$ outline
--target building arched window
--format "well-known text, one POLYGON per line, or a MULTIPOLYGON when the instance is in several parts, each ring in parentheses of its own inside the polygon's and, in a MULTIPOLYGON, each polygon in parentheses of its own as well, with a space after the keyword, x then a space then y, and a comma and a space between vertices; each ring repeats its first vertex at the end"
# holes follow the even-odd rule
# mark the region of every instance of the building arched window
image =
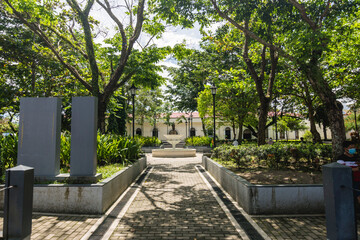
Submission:
POLYGON ((243 139, 251 139, 251 131, 249 129, 245 129, 243 133, 243 139))
POLYGON ((152 136, 154 137, 158 137, 158 129, 156 128, 154 128, 152 132, 152 136))
POLYGON ((231 138, 231 131, 230 127, 226 127, 225 130, 225 139, 226 139, 230 140, 231 138))
POLYGON ((192 137, 196 136, 196 129, 195 128, 191 128, 190 131, 190 137, 192 137))
POLYGON ((142 136, 142 132, 141 128, 137 128, 136 131, 136 135, 141 136, 142 136))

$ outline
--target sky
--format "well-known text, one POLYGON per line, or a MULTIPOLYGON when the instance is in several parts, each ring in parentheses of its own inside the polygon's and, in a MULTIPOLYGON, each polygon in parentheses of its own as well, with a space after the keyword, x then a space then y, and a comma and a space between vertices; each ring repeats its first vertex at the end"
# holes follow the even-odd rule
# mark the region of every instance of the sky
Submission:
MULTIPOLYGON (((195 49, 199 49, 200 47, 201 36, 198 25, 192 29, 183 29, 180 27, 169 27, 167 30, 160 39, 155 39, 153 42, 159 47, 163 47, 168 46, 172 47, 185 41, 187 47, 190 48, 195 49)), ((168 58, 163 61, 162 61, 158 64, 163 65, 169 67, 177 67, 176 60, 172 58, 169 56, 168 58)), ((166 71, 164 71, 161 75, 165 77, 169 77, 166 71)))
MULTIPOLYGON (((168 26, 165 33, 163 33, 162 37, 158 39, 153 39, 151 43, 155 44, 159 47, 163 47, 168 46, 172 47, 177 44, 181 43, 185 41, 188 48, 199 49, 200 47, 201 35, 199 29, 199 25, 195 25, 195 27, 191 29, 185 29, 178 27, 168 26)), ((100 22, 100 26, 98 31, 110 31, 108 37, 116 32, 112 28, 114 28, 114 22, 102 8, 97 4, 96 4, 92 10, 91 15, 100 22)), ((163 61, 158 64, 163 65, 169 67, 177 67, 176 60, 169 57, 163 61)), ((148 41, 149 37, 142 33, 138 39, 140 43, 144 44, 148 41)), ((95 42, 101 43, 106 36, 100 33, 99 36, 95 42)), ((120 7, 112 11, 117 12, 118 16, 124 15, 120 10, 120 9, 124 10, 125 9, 120 7)), ((165 77, 168 77, 167 71, 160 74, 165 77)), ((134 45, 134 48, 141 48, 137 45, 134 45)), ((121 17, 118 18, 122 21, 121 17)), ((123 17, 127 19, 127 16, 123 17)))

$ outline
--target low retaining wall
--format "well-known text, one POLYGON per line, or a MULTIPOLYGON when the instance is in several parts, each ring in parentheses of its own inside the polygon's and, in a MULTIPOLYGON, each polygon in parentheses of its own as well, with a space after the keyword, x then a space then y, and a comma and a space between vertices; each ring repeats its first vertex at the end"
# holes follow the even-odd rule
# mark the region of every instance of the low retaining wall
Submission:
MULTIPOLYGON (((212 149, 211 147, 203 146, 187 146, 183 148, 186 149, 194 149, 197 151, 195 152, 202 153, 210 153, 212 149)), ((145 153, 152 153, 152 150, 155 149, 163 149, 160 147, 142 147, 142 151, 145 153)))
POLYGON ((291 214, 324 213, 324 200, 323 185, 319 184, 300 184, 268 185, 258 185, 252 184, 232 172, 209 158, 203 155, 202 164, 204 167, 241 207, 249 214, 257 215, 262 214, 291 214))
MULTIPOLYGON (((103 214, 127 188, 147 166, 146 157, 143 157, 132 165, 127 167, 110 177, 99 183, 93 184, 40 184, 34 185, 33 206, 33 211, 40 212, 65 213, 98 214, 103 214)), ((3 209, 3 205, 4 197, 3 192, 0 192, 0 208, 3 209)))

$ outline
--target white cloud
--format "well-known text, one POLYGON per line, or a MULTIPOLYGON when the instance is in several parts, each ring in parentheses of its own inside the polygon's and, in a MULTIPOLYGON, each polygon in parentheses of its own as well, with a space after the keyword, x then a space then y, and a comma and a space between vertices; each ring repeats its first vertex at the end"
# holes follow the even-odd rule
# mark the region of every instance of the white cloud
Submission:
POLYGON ((158 39, 154 40, 154 42, 157 46, 161 47, 166 46, 170 46, 172 47, 177 44, 183 43, 184 41, 186 42, 186 46, 190 48, 199 49, 199 45, 202 37, 199 31, 199 26, 196 26, 192 29, 183 29, 179 27, 169 27, 167 30, 160 39, 158 39))

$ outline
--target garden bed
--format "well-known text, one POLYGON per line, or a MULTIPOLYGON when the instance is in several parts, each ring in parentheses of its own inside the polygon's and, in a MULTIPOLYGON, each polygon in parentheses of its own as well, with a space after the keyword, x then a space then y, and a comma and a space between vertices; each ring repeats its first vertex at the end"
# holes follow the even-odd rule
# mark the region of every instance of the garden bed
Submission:
POLYGON ((218 159, 212 159, 214 160, 237 175, 243 178, 252 184, 310 184, 322 184, 322 173, 319 169, 315 169, 310 167, 296 168, 290 165, 280 169, 276 169, 270 168, 266 166, 258 166, 257 164, 253 164, 249 163, 247 167, 243 168, 238 168, 233 162, 229 162, 221 161, 218 159))
POLYGON ((295 170, 287 169, 273 169, 257 168, 248 170, 246 169, 229 169, 239 176, 243 178, 252 184, 258 184, 262 185, 267 184, 322 184, 322 173, 318 171, 319 172, 304 172, 295 170))
POLYGON ((216 180, 248 214, 293 214, 324 213, 324 205, 323 186, 320 184, 253 184, 204 155, 202 164, 205 168, 216 180))
MULTIPOLYGON (((41 212, 64 213, 89 214, 103 214, 116 200, 147 166, 146 158, 145 156, 131 165, 114 174, 110 177, 96 184, 38 184, 34 185, 33 211, 41 212)), ((4 198, 3 192, 0 192, 0 206, 2 210, 4 198)))

